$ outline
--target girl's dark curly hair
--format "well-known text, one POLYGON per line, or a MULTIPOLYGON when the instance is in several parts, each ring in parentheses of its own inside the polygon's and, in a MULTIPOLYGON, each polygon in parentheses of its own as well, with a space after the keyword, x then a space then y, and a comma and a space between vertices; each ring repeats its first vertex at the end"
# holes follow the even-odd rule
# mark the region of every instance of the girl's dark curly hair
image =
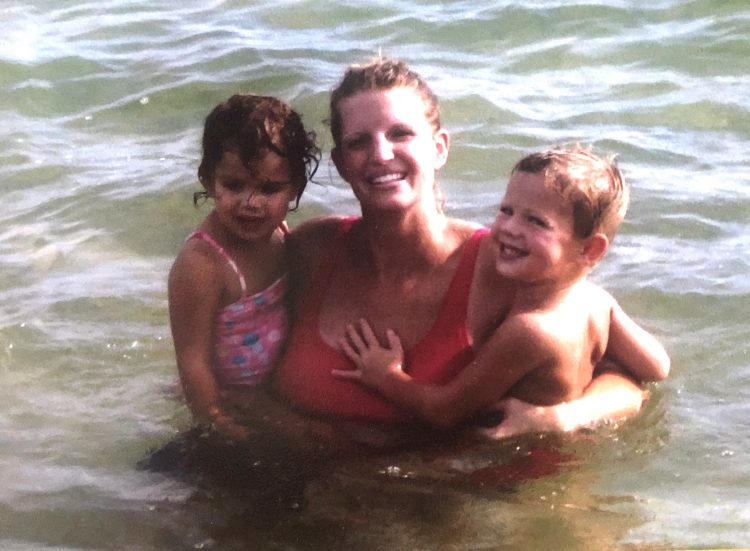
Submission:
POLYGON ((315 142, 316 137, 314 131, 306 131, 300 115, 284 102, 275 97, 249 94, 238 94, 217 105, 205 119, 202 143, 203 156, 198 169, 198 178, 205 189, 211 191, 216 166, 226 151, 236 151, 247 167, 262 154, 264 150, 271 151, 285 158, 289 163, 294 183, 297 187, 295 209, 308 181, 312 179, 319 165, 321 154, 315 142))

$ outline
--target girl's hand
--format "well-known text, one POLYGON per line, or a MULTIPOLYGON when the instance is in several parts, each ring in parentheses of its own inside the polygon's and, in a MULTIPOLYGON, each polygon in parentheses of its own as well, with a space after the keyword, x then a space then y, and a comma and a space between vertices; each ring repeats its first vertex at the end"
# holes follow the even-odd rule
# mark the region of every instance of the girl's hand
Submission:
POLYGON ((367 321, 363 319, 359 324, 359 329, 352 325, 348 325, 345 338, 340 340, 340 347, 346 355, 355 365, 355 370, 332 370, 332 374, 338 378, 358 381, 371 387, 378 388, 389 376, 403 377, 403 370, 404 354, 400 340, 393 330, 387 330, 388 347, 382 347, 367 321))
POLYGON ((246 440, 251 434, 247 428, 236 422, 234 418, 224 413, 217 407, 212 407, 209 411, 210 429, 231 441, 238 442, 246 440))

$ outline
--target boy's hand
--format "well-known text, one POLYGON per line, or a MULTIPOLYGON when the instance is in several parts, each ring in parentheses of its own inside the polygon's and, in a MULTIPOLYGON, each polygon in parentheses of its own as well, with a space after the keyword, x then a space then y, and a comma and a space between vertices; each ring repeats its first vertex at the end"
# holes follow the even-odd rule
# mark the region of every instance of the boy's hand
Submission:
POLYGON ((403 367, 404 355, 400 340, 393 330, 387 330, 388 348, 382 346, 366 320, 360 320, 359 329, 352 325, 347 326, 346 337, 340 340, 341 349, 354 364, 356 368, 352 370, 332 370, 332 374, 339 378, 359 381, 377 389, 388 376, 403 376, 403 367))

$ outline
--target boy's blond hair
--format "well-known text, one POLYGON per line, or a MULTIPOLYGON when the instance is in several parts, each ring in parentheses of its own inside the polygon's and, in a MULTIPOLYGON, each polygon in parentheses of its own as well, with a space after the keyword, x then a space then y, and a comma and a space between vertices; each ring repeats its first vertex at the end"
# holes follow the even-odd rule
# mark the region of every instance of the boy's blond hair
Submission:
POLYGON ((598 232, 604 233, 611 242, 625 215, 629 201, 629 192, 621 173, 615 162, 614 156, 603 158, 593 154, 589 148, 577 145, 570 147, 556 147, 527 155, 514 166, 512 173, 523 172, 543 175, 547 186, 558 191, 572 207, 574 223, 574 231, 577 237, 584 239, 598 232))

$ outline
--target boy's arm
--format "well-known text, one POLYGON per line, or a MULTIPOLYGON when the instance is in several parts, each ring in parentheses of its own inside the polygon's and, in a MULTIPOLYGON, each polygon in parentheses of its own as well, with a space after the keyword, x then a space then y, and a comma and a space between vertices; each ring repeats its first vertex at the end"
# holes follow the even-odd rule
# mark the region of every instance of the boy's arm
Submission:
POLYGON ((477 429, 476 432, 493 439, 505 438, 525 433, 544 432, 568 432, 607 421, 624 419, 633 416, 639 411, 648 392, 643 390, 631 379, 618 372, 606 371, 593 379, 580 398, 571 401, 549 406, 539 406, 527 403, 514 398, 503 399, 491 408, 503 412, 503 419, 499 425, 486 429, 477 429))
POLYGON ((214 265, 201 254, 194 251, 183 251, 177 259, 170 273, 168 287, 170 320, 178 369, 183 390, 191 411, 199 422, 216 430, 228 438, 238 440, 247 437, 247 430, 235 422, 233 418, 222 410, 218 385, 212 370, 214 322, 219 308, 221 287, 219 276, 214 265))
MULTIPOLYGON (((350 371, 338 371, 334 373, 338 377, 358 380, 376 389, 393 402, 411 411, 431 425, 443 429, 449 429, 496 402, 510 390, 521 378, 534 369, 554 360, 554 340, 549 338, 529 316, 515 316, 506 320, 483 345, 477 353, 476 358, 451 381, 441 386, 417 383, 403 370, 397 354, 389 357, 380 345, 365 321, 361 322, 361 336, 354 330, 349 332, 349 338, 354 340, 354 349, 347 350, 346 341, 342 341, 342 349, 354 362, 357 369, 350 371)), ((394 346, 395 334, 391 332, 389 338, 392 352, 394 346)))
POLYGON ((616 301, 612 300, 613 304, 611 310, 610 317, 609 338, 605 355, 623 367, 640 382, 664 380, 670 371, 670 359, 665 349, 655 337, 642 328, 626 314, 616 301))

